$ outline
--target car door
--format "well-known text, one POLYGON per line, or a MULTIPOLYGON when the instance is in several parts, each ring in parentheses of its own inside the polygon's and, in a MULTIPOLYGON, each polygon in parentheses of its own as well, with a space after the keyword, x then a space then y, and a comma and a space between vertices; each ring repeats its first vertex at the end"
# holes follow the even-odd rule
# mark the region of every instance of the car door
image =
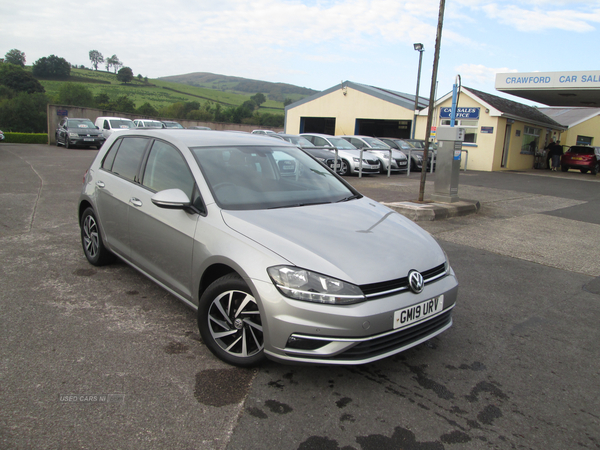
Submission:
POLYGON ((152 197, 158 192, 169 189, 180 189, 192 200, 195 189, 195 180, 181 152, 171 144, 156 139, 151 146, 142 173, 140 185, 135 185, 130 204, 129 226, 131 249, 131 259, 135 265, 184 297, 191 298, 191 273, 193 242, 198 215, 190 210, 172 209, 161 208, 152 203, 152 197))
POLYGON ((135 189, 139 184, 139 171, 146 149, 151 141, 147 138, 137 137, 126 137, 116 140, 112 145, 102 163, 100 172, 96 178, 95 191, 97 200, 98 216, 106 236, 107 242, 112 251, 127 259, 130 259, 130 249, 128 217, 130 204, 135 189))

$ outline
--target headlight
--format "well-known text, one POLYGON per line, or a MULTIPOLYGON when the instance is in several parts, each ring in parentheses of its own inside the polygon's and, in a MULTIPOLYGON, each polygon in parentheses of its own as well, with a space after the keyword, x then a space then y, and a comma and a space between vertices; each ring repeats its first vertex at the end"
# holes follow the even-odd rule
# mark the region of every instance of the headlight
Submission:
POLYGON ((420 155, 416 155, 417 160, 422 161, 423 159, 424 158, 420 155))
POLYGON ((360 159, 356 157, 353 157, 354 162, 359 163, 360 161, 360 159))
POLYGON ((285 296, 293 299, 325 304, 342 305, 350 304, 360 302, 365 300, 364 295, 358 286, 344 282, 340 280, 323 275, 298 268, 289 266, 275 266, 267 269, 268 273, 278 290, 285 296))
POLYGON ((79 137, 79 134, 75 132, 69 132, 69 137, 79 137))

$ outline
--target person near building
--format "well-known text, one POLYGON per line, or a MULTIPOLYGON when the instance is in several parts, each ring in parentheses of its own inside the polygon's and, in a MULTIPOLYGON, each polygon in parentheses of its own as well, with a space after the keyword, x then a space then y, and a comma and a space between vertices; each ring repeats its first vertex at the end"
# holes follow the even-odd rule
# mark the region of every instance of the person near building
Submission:
POLYGON ((548 143, 544 148, 546 163, 546 167, 549 171, 552 168, 551 163, 552 156, 551 155, 551 149, 554 144, 554 138, 550 138, 549 142, 548 143))
POLYGON ((551 143, 549 147, 549 153, 552 159, 552 171, 557 171, 559 166, 560 166, 561 161, 561 157, 563 153, 563 148, 561 144, 560 146, 560 141, 555 142, 557 143, 551 143))

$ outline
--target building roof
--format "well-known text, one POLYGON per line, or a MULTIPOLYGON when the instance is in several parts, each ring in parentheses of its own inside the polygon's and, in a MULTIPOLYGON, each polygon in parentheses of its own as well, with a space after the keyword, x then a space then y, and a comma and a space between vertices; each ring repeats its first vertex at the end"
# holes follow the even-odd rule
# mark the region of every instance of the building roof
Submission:
POLYGON ((544 113, 562 125, 568 127, 572 127, 599 115, 600 115, 600 108, 580 107, 568 107, 560 108, 557 107, 553 108, 538 108, 544 113))
MULTIPOLYGON (((413 111, 415 104, 415 95, 385 89, 349 81, 345 81, 326 90, 305 98, 286 106, 286 111, 324 96, 336 91, 351 88, 382 100, 402 107, 413 111)), ((428 107, 429 99, 419 96, 418 109, 428 107)))
POLYGON ((538 108, 526 105, 507 99, 470 88, 466 87, 462 88, 469 91, 484 102, 503 113, 502 115, 510 118, 517 119, 522 121, 548 125, 553 127, 564 128, 561 124, 547 115, 538 108))

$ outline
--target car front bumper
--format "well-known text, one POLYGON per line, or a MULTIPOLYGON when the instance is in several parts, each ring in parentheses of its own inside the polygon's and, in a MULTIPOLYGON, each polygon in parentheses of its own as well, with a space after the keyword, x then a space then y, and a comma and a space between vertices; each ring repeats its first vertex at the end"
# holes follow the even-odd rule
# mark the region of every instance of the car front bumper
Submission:
POLYGON ((265 320, 265 353, 269 358, 282 362, 344 365, 349 364, 365 364, 385 358, 408 349, 428 340, 452 326, 452 310, 455 306, 458 290, 458 283, 452 271, 447 275, 429 285, 419 295, 408 291, 394 295, 351 305, 329 305, 293 300, 283 297, 272 284, 262 283, 260 288, 265 320), (403 327, 394 328, 394 313, 438 297, 443 295, 443 309, 431 316, 403 327))

